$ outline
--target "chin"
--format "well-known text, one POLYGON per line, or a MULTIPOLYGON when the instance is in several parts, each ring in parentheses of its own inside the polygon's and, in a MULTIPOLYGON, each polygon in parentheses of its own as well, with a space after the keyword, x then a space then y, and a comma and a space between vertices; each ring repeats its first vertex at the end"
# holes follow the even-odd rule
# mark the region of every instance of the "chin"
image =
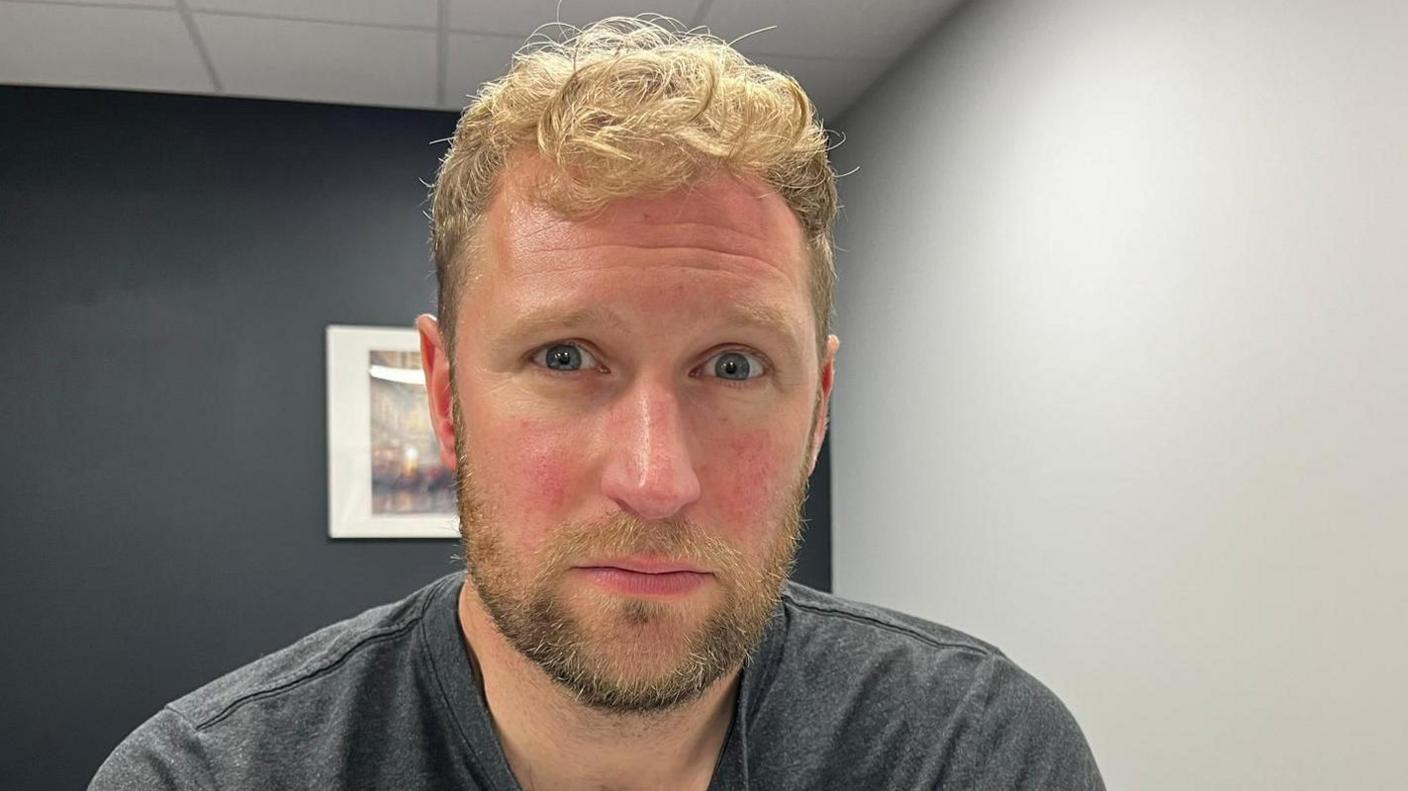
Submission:
POLYGON ((666 673, 679 665, 701 638, 717 606, 716 602, 682 601, 661 601, 614 596, 593 595, 585 607, 573 607, 577 631, 592 653, 603 659, 621 661, 627 667, 666 673))
POLYGON ((681 649, 699 633, 719 605, 711 596, 703 595, 677 600, 659 600, 592 591, 586 591, 570 609, 574 614, 578 630, 603 645, 615 645, 638 649, 644 646, 679 645, 681 649))

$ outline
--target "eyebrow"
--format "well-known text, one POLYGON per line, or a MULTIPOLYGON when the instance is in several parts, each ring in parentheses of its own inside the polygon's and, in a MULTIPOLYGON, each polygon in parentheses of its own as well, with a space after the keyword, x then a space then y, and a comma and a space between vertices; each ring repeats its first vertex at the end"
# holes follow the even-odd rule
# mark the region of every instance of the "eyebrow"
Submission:
POLYGON ((503 336, 506 341, 546 334, 550 331, 568 331, 583 327, 600 326, 604 325, 619 329, 624 327, 625 323, 619 315, 607 308, 596 306, 573 309, 564 312, 553 306, 546 306, 534 309, 514 322, 503 336))
POLYGON ((756 329, 772 335, 782 341, 788 354, 795 359, 801 356, 800 343, 793 330, 793 324, 788 318, 786 312, 771 304, 752 302, 734 302, 722 311, 730 325, 740 325, 756 329))

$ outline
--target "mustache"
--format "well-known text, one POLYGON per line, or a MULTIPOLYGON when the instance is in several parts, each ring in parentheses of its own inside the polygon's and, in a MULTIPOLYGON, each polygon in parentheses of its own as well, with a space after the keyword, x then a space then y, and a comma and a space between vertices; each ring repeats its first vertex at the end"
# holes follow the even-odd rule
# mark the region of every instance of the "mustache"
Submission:
POLYGON ((543 571, 551 573, 564 571, 583 561, 605 557, 660 556, 710 569, 719 577, 736 577, 745 566, 745 558, 739 550, 714 533, 699 527, 687 519, 645 520, 628 513, 620 512, 598 519, 571 523, 553 537, 546 550, 541 567, 543 571))

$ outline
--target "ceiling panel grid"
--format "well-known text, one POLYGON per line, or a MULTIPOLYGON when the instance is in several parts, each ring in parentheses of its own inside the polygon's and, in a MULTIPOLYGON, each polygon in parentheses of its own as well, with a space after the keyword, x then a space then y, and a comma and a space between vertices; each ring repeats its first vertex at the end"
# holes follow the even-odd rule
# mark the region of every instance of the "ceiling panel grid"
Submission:
POLYGON ((459 109, 480 84, 503 73, 513 52, 535 30, 552 35, 556 22, 578 26, 606 16, 647 12, 663 13, 691 26, 705 25, 753 59, 794 75, 810 93, 824 117, 837 117, 892 63, 957 5, 956 0, 660 0, 648 3, 623 0, 25 0, 0 0, 0 83, 131 89, 419 108, 459 109))

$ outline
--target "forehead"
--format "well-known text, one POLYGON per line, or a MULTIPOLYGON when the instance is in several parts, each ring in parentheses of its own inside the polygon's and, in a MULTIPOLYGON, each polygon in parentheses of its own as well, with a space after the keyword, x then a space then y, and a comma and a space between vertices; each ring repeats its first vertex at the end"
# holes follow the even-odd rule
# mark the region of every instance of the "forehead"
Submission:
POLYGON ((586 276, 624 268, 678 270, 808 293, 809 275, 801 224, 782 196, 761 182, 721 173, 682 190, 660 195, 618 199, 591 215, 570 218, 545 205, 531 192, 532 169, 522 168, 508 178, 486 214, 483 228, 485 245, 484 274, 514 279, 553 274, 586 276))

